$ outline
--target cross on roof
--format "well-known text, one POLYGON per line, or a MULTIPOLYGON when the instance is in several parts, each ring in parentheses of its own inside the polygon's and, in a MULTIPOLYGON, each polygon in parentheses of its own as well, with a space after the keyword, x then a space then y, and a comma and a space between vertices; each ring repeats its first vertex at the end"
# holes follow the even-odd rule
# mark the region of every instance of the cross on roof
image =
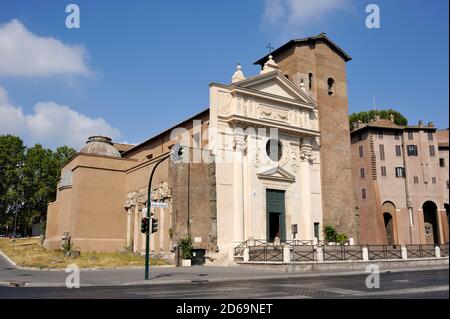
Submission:
POLYGON ((270 42, 266 45, 266 49, 267 47, 269 49, 269 53, 272 53, 272 51, 274 48, 270 42))

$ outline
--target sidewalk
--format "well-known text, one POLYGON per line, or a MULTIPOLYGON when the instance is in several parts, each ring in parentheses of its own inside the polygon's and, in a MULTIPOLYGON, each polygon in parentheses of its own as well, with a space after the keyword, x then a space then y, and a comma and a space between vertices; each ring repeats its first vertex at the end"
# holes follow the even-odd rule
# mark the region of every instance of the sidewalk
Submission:
MULTIPOLYGON (((81 286, 112 286, 135 285, 170 284, 181 283, 229 281, 252 279, 270 279, 292 277, 322 277, 340 275, 352 275, 364 273, 364 271, 327 271, 300 273, 290 273, 273 270, 257 269, 242 265, 229 267, 207 266, 181 267, 150 267, 150 280, 144 281, 144 268, 138 269, 112 269, 80 270, 80 282, 81 286)), ((65 287, 65 281, 68 274, 64 270, 52 271, 25 270, 17 269, 4 258, 0 256, 0 286, 48 287, 65 287)), ((392 272, 411 271, 429 269, 439 269, 448 268, 448 266, 411 268, 388 270, 383 270, 382 272, 390 271, 392 272)))

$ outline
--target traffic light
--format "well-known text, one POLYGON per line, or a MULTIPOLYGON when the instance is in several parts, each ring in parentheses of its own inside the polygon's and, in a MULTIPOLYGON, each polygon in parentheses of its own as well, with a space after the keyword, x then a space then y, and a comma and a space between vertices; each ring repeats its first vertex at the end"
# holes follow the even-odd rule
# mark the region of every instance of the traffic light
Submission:
POLYGON ((151 233, 154 233, 158 231, 158 219, 152 217, 151 220, 152 218, 151 229, 151 233))
POLYGON ((141 232, 145 234, 148 234, 149 232, 149 218, 147 217, 143 217, 141 221, 141 232))

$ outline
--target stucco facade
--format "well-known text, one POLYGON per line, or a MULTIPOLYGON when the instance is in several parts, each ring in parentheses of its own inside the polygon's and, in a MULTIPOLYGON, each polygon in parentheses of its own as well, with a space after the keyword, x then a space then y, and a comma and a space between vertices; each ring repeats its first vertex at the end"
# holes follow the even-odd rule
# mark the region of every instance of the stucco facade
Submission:
POLYGON ((226 261, 232 261, 234 246, 251 238, 270 241, 292 239, 291 225, 297 225, 296 239, 309 240, 322 239, 323 226, 329 224, 357 240, 357 216, 352 184, 345 63, 351 59, 323 34, 292 46, 275 50, 273 56, 264 58, 260 74, 246 78, 239 65, 229 84, 211 83, 209 107, 199 114, 135 146, 115 144, 120 156, 107 145, 87 146, 63 168, 56 201, 49 204, 45 246, 51 249, 59 249, 62 234, 68 232, 75 246, 82 250, 115 251, 126 247, 140 253, 145 249, 145 235, 140 232, 141 220, 146 211, 147 185, 151 171, 157 161, 168 154, 175 143, 181 144, 187 152, 187 162, 173 163, 168 160, 157 167, 152 185, 152 201, 167 203, 167 207, 150 209, 159 220, 159 231, 151 235, 151 252, 169 253, 180 238, 190 236, 196 245, 218 254, 226 261), (96 154, 102 148, 106 146, 106 153, 96 154))
POLYGON ((438 152, 439 139, 433 124, 425 125, 421 123, 416 126, 397 126, 390 120, 375 119, 367 125, 361 123, 351 132, 352 142, 352 154, 354 189, 358 199, 358 205, 360 213, 360 243, 398 244, 437 243, 448 243, 448 198, 448 175, 440 165, 440 159, 448 157, 448 149, 441 148, 438 152))

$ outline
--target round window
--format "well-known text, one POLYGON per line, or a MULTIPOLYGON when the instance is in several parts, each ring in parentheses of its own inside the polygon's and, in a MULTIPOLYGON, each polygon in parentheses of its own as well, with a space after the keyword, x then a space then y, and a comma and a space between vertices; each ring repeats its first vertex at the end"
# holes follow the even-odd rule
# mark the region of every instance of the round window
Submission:
POLYGON ((267 142, 266 147, 266 152, 269 157, 272 161, 277 162, 282 158, 282 145, 279 140, 271 139, 267 142))

